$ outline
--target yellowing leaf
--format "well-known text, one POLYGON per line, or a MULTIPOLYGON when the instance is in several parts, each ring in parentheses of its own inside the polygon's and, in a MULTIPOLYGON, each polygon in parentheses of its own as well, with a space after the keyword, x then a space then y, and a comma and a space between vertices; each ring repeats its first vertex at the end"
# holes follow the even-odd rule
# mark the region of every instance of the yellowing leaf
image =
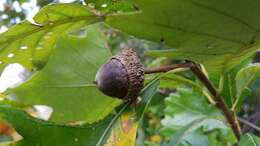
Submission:
POLYGON ((109 138, 106 143, 105 146, 135 146, 136 135, 137 131, 138 124, 136 120, 135 119, 135 114, 132 112, 125 112, 127 113, 123 113, 118 120, 111 131, 109 138))

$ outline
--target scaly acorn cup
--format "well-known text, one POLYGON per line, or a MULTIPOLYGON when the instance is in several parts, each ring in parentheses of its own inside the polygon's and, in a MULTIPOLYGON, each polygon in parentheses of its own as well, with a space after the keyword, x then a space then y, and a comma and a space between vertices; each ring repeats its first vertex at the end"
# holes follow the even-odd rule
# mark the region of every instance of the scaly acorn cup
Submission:
POLYGON ((135 101, 137 98, 139 93, 143 87, 144 81, 144 67, 136 53, 133 48, 126 48, 128 49, 123 49, 120 53, 112 57, 103 65, 101 67, 97 72, 95 82, 97 86, 97 88, 105 94, 109 96, 118 98, 129 101, 135 101))

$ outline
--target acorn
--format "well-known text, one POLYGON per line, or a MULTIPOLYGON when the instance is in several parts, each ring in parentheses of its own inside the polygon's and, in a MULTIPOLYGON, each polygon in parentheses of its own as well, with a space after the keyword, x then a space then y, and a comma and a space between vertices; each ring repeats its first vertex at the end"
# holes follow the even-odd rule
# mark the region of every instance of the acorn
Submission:
POLYGON ((143 87, 144 81, 144 67, 136 53, 133 48, 126 48, 128 49, 123 49, 120 53, 112 57, 103 65, 101 67, 97 72, 95 82, 97 86, 97 88, 105 94, 109 96, 121 99, 128 101, 135 101, 137 98, 139 93, 143 87))

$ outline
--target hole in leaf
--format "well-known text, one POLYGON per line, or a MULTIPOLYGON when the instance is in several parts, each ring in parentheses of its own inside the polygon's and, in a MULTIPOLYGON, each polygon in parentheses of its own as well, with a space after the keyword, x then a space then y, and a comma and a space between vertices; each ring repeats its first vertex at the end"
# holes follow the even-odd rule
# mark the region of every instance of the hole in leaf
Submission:
POLYGON ((100 6, 104 8, 107 7, 107 4, 105 3, 100 6))
POLYGON ((28 46, 21 46, 20 48, 21 50, 25 50, 28 49, 28 46))
POLYGON ((21 84, 27 80, 31 75, 31 74, 32 73, 27 70, 21 65, 17 63, 13 63, 13 64, 8 65, 3 71, 0 77, 0 92, 2 92, 6 90, 8 88, 13 88, 21 84))
POLYGON ((36 118, 38 118, 44 120, 48 120, 50 117, 53 111, 53 108, 49 106, 43 105, 34 105, 33 108, 31 108, 27 109, 27 112, 32 116, 36 118))
POLYGON ((80 29, 76 30, 72 32, 69 33, 69 35, 78 37, 83 38, 87 36, 87 32, 86 29, 80 29))
POLYGON ((46 33, 46 35, 44 37, 44 39, 49 39, 52 34, 52 32, 50 32, 46 33))
POLYGON ((44 48, 40 46, 39 46, 35 48, 37 49, 35 50, 42 50, 44 48))
POLYGON ((5 26, 2 26, 0 29, 0 34, 5 32, 9 29, 5 26))
POLYGON ((215 47, 214 45, 208 45, 207 48, 211 49, 215 47))
POLYGON ((52 35, 54 33, 51 31, 49 32, 47 32, 46 36, 48 36, 48 37, 52 35))
POLYGON ((43 46, 44 43, 42 41, 38 43, 40 44, 38 45, 43 46))
POLYGON ((0 17, 3 19, 8 19, 10 17, 6 14, 4 14, 0 17))
POLYGON ((11 53, 6 56, 9 58, 13 58, 15 56, 13 55, 15 54, 11 53))
POLYGON ((78 142, 78 138, 74 138, 74 141, 77 142, 78 142))

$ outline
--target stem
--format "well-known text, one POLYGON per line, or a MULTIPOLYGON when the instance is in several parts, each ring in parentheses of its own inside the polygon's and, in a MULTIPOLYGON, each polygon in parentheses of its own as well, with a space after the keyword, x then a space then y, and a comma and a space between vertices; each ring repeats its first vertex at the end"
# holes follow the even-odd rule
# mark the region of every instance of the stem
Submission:
MULTIPOLYGON (((260 119, 260 111, 257 112, 247 118, 247 122, 248 121, 251 123, 256 125, 257 123, 260 119)), ((242 129, 243 134, 244 133, 249 132, 252 130, 249 126, 245 125, 244 125, 242 129)), ((242 123, 244 122, 239 121, 242 123)))
POLYGON ((254 129, 259 132, 260 132, 260 128, 256 125, 255 124, 248 121, 244 119, 240 118, 238 118, 239 121, 244 124, 254 129))
POLYGON ((235 135, 238 140, 240 139, 240 131, 235 119, 235 118, 233 114, 225 103, 220 94, 214 86, 206 76, 201 70, 199 66, 197 64, 193 63, 193 64, 190 68, 191 70, 200 80, 206 87, 212 95, 214 99, 216 102, 216 106, 223 111, 224 115, 226 118, 229 124, 230 124, 233 131, 235 135))
POLYGON ((192 63, 181 63, 179 64, 167 65, 159 67, 153 68, 146 68, 145 70, 145 74, 159 73, 163 72, 167 72, 174 69, 179 68, 187 68, 192 66, 192 63))

